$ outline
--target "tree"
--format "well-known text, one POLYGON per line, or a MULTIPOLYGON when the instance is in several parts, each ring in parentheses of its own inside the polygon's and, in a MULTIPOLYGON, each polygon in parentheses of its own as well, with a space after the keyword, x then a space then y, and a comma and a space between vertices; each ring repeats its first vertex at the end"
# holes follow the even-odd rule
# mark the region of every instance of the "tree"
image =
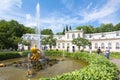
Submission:
POLYGON ((53 35, 53 31, 50 29, 43 29, 42 31, 41 29, 41 34, 44 35, 53 35))
POLYGON ((56 35, 63 35, 63 32, 57 32, 56 35))
POLYGON ((93 26, 79 26, 75 28, 78 30, 79 30, 83 29, 84 33, 94 33, 94 29, 93 26))
POLYGON ((80 48, 83 47, 83 52, 86 45, 91 45, 91 42, 88 42, 90 41, 84 38, 76 38, 72 40, 72 43, 76 45, 77 46, 78 46, 80 52, 80 48))
POLYGON ((95 28, 94 29, 95 34, 96 33, 100 33, 100 29, 101 28, 97 27, 95 28))
POLYGON ((70 31, 68 29, 68 25, 66 25, 66 31, 70 31))
POLYGON ((3 49, 7 49, 11 48, 17 50, 18 46, 18 44, 21 40, 21 36, 22 38, 23 34, 31 32, 28 30, 32 30, 33 29, 27 28, 26 30, 26 28, 23 24, 19 24, 17 21, 13 20, 8 21, 2 20, 0 20, 0 44, 1 46, 0 47, 3 49))
POLYGON ((116 24, 114 27, 114 31, 116 31, 120 30, 120 23, 116 24))
POLYGON ((25 33, 35 33, 35 29, 29 27, 25 27, 25 29, 24 27, 25 33))
POLYGON ((43 38, 41 41, 41 44, 44 45, 49 45, 50 51, 53 45, 54 47, 56 44, 56 39, 54 39, 52 35, 48 36, 47 38, 43 38))
POLYGON ((101 24, 99 28, 100 28, 100 32, 110 32, 114 30, 113 28, 114 28, 112 23, 108 23, 110 24, 101 24))
POLYGON ((62 34, 64 35, 65 33, 65 29, 64 27, 62 34))
POLYGON ((71 26, 70 25, 69 30, 72 30, 71 26))

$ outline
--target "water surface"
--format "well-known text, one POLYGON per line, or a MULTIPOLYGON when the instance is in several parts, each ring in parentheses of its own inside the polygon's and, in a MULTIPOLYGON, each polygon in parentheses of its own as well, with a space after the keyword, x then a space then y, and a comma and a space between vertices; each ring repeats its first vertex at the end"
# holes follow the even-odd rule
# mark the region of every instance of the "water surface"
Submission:
MULTIPOLYGON (((64 61, 60 61, 63 59, 63 57, 51 56, 47 57, 50 58, 54 59, 53 58, 60 60, 57 64, 55 64, 52 66, 48 67, 45 69, 38 72, 37 73, 36 75, 31 78, 32 79, 44 78, 53 77, 57 75, 60 75, 64 73, 70 72, 81 69, 82 68, 88 65, 85 61, 77 60, 72 58, 68 58, 64 57, 64 59, 64 61)), ((0 67, 0 80, 28 80, 28 77, 26 77, 27 70, 23 69, 16 68, 11 66, 6 66, 8 67, 0 67)), ((4 63, 7 64, 12 62, 27 59, 25 58, 15 58, 17 59, 12 59, 8 60, 0 61, 0 63, 4 63)))

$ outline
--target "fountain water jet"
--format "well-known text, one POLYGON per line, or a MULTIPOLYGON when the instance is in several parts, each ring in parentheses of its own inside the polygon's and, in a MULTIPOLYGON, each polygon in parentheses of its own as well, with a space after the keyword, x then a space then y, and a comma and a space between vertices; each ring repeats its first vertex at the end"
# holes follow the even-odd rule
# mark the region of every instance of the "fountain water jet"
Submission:
POLYGON ((37 48, 40 49, 40 38, 41 34, 40 29, 40 7, 39 3, 37 3, 36 10, 36 23, 37 21, 36 33, 38 36, 38 40, 36 42, 37 48))

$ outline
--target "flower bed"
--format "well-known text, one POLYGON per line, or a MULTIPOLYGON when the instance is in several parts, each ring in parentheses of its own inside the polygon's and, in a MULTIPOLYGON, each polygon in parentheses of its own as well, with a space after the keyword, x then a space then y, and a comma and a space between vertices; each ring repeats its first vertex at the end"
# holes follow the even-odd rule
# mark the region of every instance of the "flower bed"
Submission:
MULTIPOLYGON (((64 56, 67 57, 72 57, 76 59, 86 60, 89 64, 89 66, 83 68, 83 69, 75 71, 68 73, 64 73, 63 75, 59 75, 53 78, 41 78, 38 80, 116 80, 118 77, 118 69, 116 65, 111 62, 107 59, 102 56, 99 56, 95 54, 89 54, 85 52, 81 52, 75 53, 64 52, 64 56)), ((56 55, 63 56, 63 52, 61 51, 45 51, 46 55, 50 55, 54 56, 52 55, 58 56, 56 55)))

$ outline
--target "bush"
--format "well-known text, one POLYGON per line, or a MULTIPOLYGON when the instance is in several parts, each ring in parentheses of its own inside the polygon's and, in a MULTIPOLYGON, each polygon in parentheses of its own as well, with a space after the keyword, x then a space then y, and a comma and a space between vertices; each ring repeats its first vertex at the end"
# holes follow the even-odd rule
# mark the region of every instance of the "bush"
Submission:
POLYGON ((17 53, 19 52, 0 52, 0 60, 10 59, 15 58, 17 58, 21 56, 17 53))
MULTIPOLYGON (((62 75, 57 76, 53 78, 41 78, 38 80, 116 80, 118 77, 118 70, 117 66, 104 57, 103 56, 99 56, 95 54, 89 54, 85 52, 78 53, 74 53, 64 52, 64 56, 68 57, 72 57, 78 59, 86 60, 89 64, 89 66, 83 68, 83 69, 71 72, 72 73, 66 73, 62 75)), ((63 53, 62 51, 46 51, 46 53, 45 51, 46 55, 61 55, 62 57, 63 53)))
POLYGON ((28 54, 32 52, 28 50, 24 50, 26 51, 23 51, 19 54, 23 57, 27 57, 28 54))

